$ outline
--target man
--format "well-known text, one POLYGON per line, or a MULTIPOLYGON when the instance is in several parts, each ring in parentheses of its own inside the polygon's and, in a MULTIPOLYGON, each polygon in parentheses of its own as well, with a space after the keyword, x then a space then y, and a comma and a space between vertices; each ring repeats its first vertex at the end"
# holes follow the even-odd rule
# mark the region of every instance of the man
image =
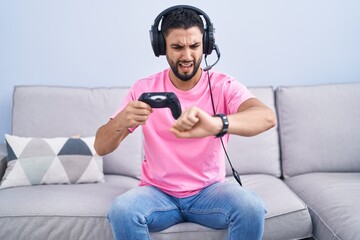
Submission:
MULTIPOLYGON (((256 194, 236 184, 225 180, 225 162, 221 139, 227 143, 230 134, 245 136, 252 136, 267 130, 275 125, 275 117, 272 111, 250 93, 245 87, 232 77, 215 71, 204 72, 200 66, 204 52, 208 54, 213 49, 207 49, 204 44, 208 44, 209 25, 206 29, 197 9, 189 6, 178 6, 163 12, 161 27, 161 35, 164 39, 166 57, 170 68, 136 82, 122 105, 108 123, 99 128, 96 135, 95 148, 98 154, 104 155, 114 151, 126 137, 139 126, 143 129, 145 158, 142 164, 142 174, 139 187, 128 191, 115 199, 108 215, 115 239, 143 240, 150 239, 149 231, 160 231, 180 222, 193 222, 217 229, 228 228, 228 239, 261 239, 264 225, 265 209, 263 202, 256 194), (154 109, 149 105, 137 99, 143 92, 174 92, 179 99, 183 110, 181 115, 176 121, 167 109, 154 109), (223 114, 216 116, 213 112, 223 114)), ((155 55, 162 55, 158 52, 154 49, 155 55)))

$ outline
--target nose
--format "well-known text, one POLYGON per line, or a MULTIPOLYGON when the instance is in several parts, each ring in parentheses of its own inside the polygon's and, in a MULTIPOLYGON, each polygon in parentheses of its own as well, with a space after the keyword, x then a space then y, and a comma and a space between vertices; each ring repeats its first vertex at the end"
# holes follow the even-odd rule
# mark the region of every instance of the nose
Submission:
POLYGON ((182 58, 183 59, 187 61, 190 61, 191 59, 191 49, 188 47, 187 47, 183 49, 182 58))

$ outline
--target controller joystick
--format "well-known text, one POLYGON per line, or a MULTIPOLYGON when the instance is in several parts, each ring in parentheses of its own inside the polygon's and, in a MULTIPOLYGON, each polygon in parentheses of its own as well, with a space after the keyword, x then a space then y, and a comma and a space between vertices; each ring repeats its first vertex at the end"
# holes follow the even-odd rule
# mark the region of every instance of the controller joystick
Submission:
POLYGON ((181 110, 181 106, 179 101, 175 93, 171 92, 146 92, 148 93, 143 93, 139 98, 138 100, 144 102, 148 104, 153 108, 166 108, 166 107, 170 108, 172 115, 174 119, 178 119, 180 116, 182 111, 181 110))

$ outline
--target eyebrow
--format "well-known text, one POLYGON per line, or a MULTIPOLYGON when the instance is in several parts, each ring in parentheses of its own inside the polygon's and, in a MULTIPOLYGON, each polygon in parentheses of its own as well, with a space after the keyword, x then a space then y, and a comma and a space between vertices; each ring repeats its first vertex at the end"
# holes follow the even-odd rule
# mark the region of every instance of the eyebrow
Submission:
MULTIPOLYGON (((177 47, 175 48, 184 47, 184 45, 179 43, 174 43, 169 46, 173 47, 177 47)), ((190 47, 197 47, 201 45, 201 42, 197 42, 190 44, 190 47)))

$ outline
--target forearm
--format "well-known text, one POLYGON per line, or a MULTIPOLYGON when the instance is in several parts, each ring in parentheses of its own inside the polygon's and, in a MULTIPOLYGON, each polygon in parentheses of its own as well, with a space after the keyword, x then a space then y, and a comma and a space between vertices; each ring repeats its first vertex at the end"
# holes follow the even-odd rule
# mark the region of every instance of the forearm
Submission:
POLYGON ((129 132, 127 128, 122 126, 118 124, 116 120, 110 120, 108 123, 100 127, 97 132, 95 140, 94 147, 97 153, 98 154, 102 156, 112 152, 113 151, 117 148, 123 139, 127 136, 129 132))
POLYGON ((145 123, 152 111, 151 107, 147 104, 143 102, 137 101, 133 101, 128 103, 128 104, 122 111, 117 114, 115 118, 111 120, 106 124, 100 127, 97 132, 95 141, 94 145, 96 152, 100 155, 105 155, 115 150, 119 145, 124 138, 130 133, 128 129, 130 128, 134 128, 145 123))
MULTIPOLYGON (((246 101, 240 105, 237 112, 227 116, 229 123, 227 132, 230 134, 234 134, 242 136, 253 136, 272 128, 276 123, 276 117, 272 110, 255 98, 253 98, 246 101)), ((222 130, 224 124, 222 119, 217 116, 211 116, 204 111, 196 107, 192 107, 184 111, 180 117, 175 123, 170 130, 179 138, 191 138, 213 136, 218 135, 222 130)))
POLYGON ((233 134, 244 136, 253 136, 261 133, 275 126, 276 124, 276 119, 275 115, 272 110, 264 106, 255 106, 228 116, 229 122, 229 126, 228 133, 233 134))

